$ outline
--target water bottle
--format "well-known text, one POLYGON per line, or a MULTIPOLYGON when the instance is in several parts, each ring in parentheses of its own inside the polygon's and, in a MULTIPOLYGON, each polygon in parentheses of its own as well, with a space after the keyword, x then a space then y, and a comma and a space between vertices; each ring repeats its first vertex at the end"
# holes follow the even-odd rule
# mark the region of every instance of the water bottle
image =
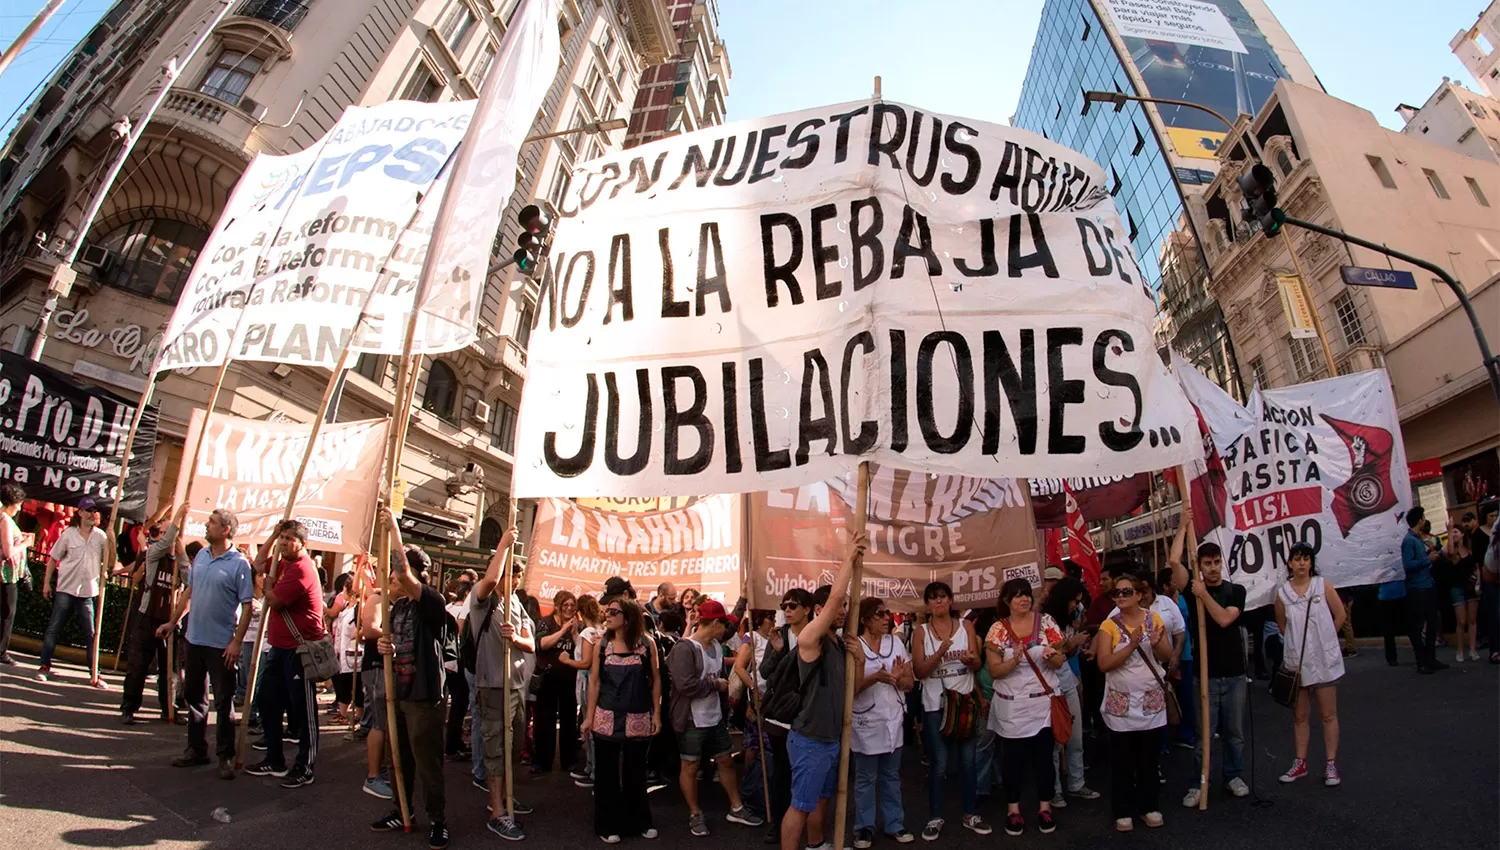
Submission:
POLYGON ((232 818, 227 807, 220 806, 212 811, 211 816, 214 820, 220 823, 230 823, 232 818))

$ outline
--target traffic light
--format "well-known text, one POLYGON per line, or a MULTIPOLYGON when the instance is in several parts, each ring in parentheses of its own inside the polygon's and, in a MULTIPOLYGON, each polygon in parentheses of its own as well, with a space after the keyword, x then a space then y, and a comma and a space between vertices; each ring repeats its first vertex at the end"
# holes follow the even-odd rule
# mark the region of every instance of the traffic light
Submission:
POLYGON ((1257 163, 1238 178, 1238 184, 1249 208, 1245 209, 1245 221, 1258 221, 1263 232, 1269 236, 1279 232, 1285 220, 1285 213, 1276 206, 1277 196, 1274 174, 1266 165, 1257 163))
POLYGON ((522 230, 517 242, 518 247, 512 256, 522 273, 530 277, 535 277, 541 266, 547 246, 551 223, 551 215, 537 205, 533 204, 524 207, 520 212, 518 217, 522 230))

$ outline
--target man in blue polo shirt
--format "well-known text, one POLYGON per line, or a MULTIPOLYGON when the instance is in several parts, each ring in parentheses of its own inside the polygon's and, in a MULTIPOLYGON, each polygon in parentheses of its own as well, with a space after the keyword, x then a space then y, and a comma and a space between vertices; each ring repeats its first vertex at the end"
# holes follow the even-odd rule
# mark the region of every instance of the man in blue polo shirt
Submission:
POLYGON ((1425 508, 1416 505, 1407 512, 1408 531, 1402 543, 1402 561, 1405 572, 1406 600, 1409 627, 1420 674, 1430 674, 1448 667, 1436 658, 1436 638, 1441 627, 1436 587, 1431 568, 1431 556, 1426 542, 1419 532, 1425 520, 1425 508))
POLYGON ((208 681, 212 680, 216 720, 216 748, 220 779, 234 779, 236 736, 233 707, 242 644, 252 614, 253 580, 249 561, 231 546, 238 524, 233 513, 219 508, 208 517, 204 535, 208 545, 197 553, 182 593, 169 621, 156 631, 163 640, 173 633, 181 619, 191 608, 192 616, 187 624, 184 693, 189 713, 187 750, 171 763, 174 767, 189 767, 211 763, 207 753, 208 681))

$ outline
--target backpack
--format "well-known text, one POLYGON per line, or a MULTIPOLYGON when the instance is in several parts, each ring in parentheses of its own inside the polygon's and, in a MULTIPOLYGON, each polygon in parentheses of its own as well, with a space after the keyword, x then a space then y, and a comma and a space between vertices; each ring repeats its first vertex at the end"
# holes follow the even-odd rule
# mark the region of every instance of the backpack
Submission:
POLYGON ((458 656, 460 669, 472 674, 476 671, 478 646, 486 630, 490 625, 497 605, 492 604, 486 614, 477 634, 473 631, 471 621, 466 619, 465 626, 459 630, 458 645, 458 656))
MULTIPOLYGON (((800 675, 799 655, 791 647, 787 646, 776 659, 772 675, 767 678, 768 697, 762 700, 762 714, 765 720, 788 728, 801 710, 807 683, 811 680, 813 672, 823 676, 822 655, 820 657, 815 670, 805 677, 800 675)), ((830 651, 825 643, 824 652, 830 651)))
POLYGON ((460 656, 457 635, 459 630, 456 619, 452 615, 445 612, 445 626, 438 637, 440 645, 440 661, 445 670, 450 663, 457 665, 460 656))

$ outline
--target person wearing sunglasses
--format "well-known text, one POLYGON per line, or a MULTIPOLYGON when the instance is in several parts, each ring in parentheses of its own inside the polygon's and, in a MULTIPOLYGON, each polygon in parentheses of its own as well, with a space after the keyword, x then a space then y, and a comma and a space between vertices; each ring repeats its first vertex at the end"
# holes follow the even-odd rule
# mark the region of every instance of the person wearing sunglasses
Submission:
POLYGON ((976 754, 976 727, 985 721, 978 714, 978 700, 975 696, 975 672, 981 666, 979 642, 972 623, 953 615, 951 588, 944 582, 932 582, 923 590, 928 619, 913 636, 914 674, 924 683, 921 691, 923 746, 929 760, 928 779, 929 819, 921 833, 925 841, 937 840, 945 823, 943 801, 945 779, 956 770, 961 797, 963 826, 980 835, 991 834, 992 828, 978 813, 976 754), (944 705, 951 704, 957 712, 967 705, 973 722, 948 723, 948 734, 944 734, 944 705))
POLYGON ((603 610, 603 633, 592 656, 583 728, 593 747, 595 766, 593 791, 595 832, 606 843, 619 843, 622 836, 658 837, 649 807, 647 776, 650 742, 662 729, 661 677, 656 645, 646 632, 644 612, 638 601, 622 596, 608 600, 603 610))
POLYGON ((1147 827, 1156 828, 1164 825, 1159 803, 1160 789, 1158 769, 1162 729, 1166 726, 1165 664, 1173 657, 1174 648, 1170 633, 1161 616, 1146 606, 1150 582, 1146 575, 1118 577, 1110 594, 1117 609, 1102 625, 1095 638, 1094 649, 1098 665, 1105 675, 1105 695, 1100 711, 1110 732, 1112 786, 1111 801, 1117 832, 1133 831, 1135 816, 1142 816, 1147 827))
POLYGON ((1038 798, 1038 830, 1046 835, 1056 829, 1051 803, 1054 782, 1052 762, 1054 739, 1051 723, 1051 694, 1060 693, 1056 670, 1065 663, 1065 656, 1054 647, 1063 642, 1063 633, 1053 618, 1034 609, 1033 588, 1025 577, 1009 580, 1000 588, 999 617, 986 636, 987 665, 995 684, 988 725, 1003 739, 1001 776, 1007 800, 1006 833, 1014 837, 1025 833, 1026 821, 1020 810, 1026 774, 1034 776, 1038 798))
POLYGON ((899 770, 901 762, 905 695, 914 685, 912 666, 904 646, 891 633, 891 614, 883 599, 871 597, 861 601, 859 631, 864 664, 853 704, 851 748, 855 767, 853 845, 856 850, 864 850, 873 844, 878 792, 883 833, 898 843, 911 843, 915 837, 905 829, 899 770))
MULTIPOLYGON (((768 687, 762 694, 762 706, 768 705, 773 695, 769 688, 779 665, 793 655, 800 635, 808 623, 813 607, 813 595, 804 588, 793 588, 785 592, 778 608, 786 623, 771 632, 768 638, 770 647, 761 658, 757 673, 760 680, 768 687)), ((791 805, 792 781, 787 749, 788 725, 766 717, 765 726, 771 754, 770 769, 770 801, 768 841, 780 842, 780 825, 782 816, 791 805)), ((795 656, 785 663, 795 664, 795 656)), ((809 847, 818 843, 809 841, 809 847)))

